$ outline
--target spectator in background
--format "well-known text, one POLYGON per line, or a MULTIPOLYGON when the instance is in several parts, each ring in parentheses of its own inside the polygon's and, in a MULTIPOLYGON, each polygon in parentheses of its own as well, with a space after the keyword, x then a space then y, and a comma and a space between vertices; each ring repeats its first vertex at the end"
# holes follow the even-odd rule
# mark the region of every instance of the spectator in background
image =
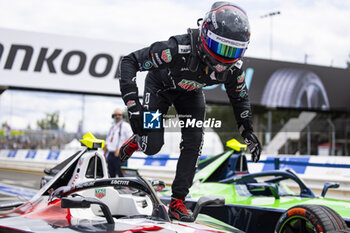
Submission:
POLYGON ((118 156, 120 147, 127 139, 131 137, 133 133, 131 127, 128 123, 123 120, 123 111, 120 109, 116 109, 112 115, 114 121, 108 133, 105 144, 104 151, 106 158, 108 166, 109 177, 115 177, 117 174, 119 177, 123 177, 123 174, 121 170, 121 162, 118 156))

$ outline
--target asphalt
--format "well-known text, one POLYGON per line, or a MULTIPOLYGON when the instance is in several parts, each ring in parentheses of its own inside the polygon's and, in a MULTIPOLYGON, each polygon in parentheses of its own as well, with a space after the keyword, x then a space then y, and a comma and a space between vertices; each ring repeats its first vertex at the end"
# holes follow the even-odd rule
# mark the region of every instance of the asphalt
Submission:
MULTIPOLYGON (((20 171, 0 169, 0 185, 5 185, 18 187, 23 188, 27 188, 32 189, 39 190, 41 177, 44 175, 40 173, 32 173, 20 171)), ((7 195, 3 193, 0 193, 0 201, 5 200, 7 200, 10 196, 7 195)))

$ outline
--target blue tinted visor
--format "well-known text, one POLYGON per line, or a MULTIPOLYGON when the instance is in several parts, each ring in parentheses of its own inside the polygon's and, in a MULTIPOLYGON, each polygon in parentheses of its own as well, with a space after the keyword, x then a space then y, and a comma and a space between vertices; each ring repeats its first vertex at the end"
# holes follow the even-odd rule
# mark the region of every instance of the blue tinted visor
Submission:
POLYGON ((247 48, 249 41, 246 42, 233 40, 217 35, 209 30, 207 30, 207 36, 206 34, 204 40, 207 46, 211 51, 220 56, 229 59, 236 59, 242 57, 244 53, 247 48))
POLYGON ((234 59, 239 58, 243 55, 246 49, 247 48, 238 48, 225 45, 212 39, 208 37, 207 38, 206 43, 209 49, 213 51, 215 53, 226 58, 234 59))

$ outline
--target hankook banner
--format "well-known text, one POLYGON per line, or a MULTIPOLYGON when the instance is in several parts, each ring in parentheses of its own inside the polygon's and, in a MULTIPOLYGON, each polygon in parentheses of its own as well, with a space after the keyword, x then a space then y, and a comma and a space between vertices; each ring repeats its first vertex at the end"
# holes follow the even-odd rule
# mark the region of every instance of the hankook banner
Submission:
MULTIPOLYGON (((0 86, 4 87, 40 90, 46 90, 79 93, 84 93, 110 95, 120 95, 119 81, 116 77, 118 63, 120 57, 140 48, 141 46, 133 44, 64 36, 32 32, 4 29, 0 29, 0 86)), ((137 81, 140 92, 142 95, 144 84, 144 78, 138 78, 137 81)), ((145 73, 137 74, 144 77, 145 73)))
MULTIPOLYGON (((125 43, 55 35, 6 29, 0 29, 0 86, 14 88, 96 94, 101 95, 120 95, 119 82, 116 76, 119 58, 143 46, 125 43)), ((350 70, 278 61, 250 58, 244 58, 243 68, 246 73, 245 82, 249 90, 250 99, 252 104, 273 107, 297 108, 313 110, 333 110, 350 112, 350 70)), ((205 87, 206 99, 208 103, 214 103, 229 104, 223 84, 205 87)), ((139 95, 143 94, 145 72, 138 72, 137 82, 139 89, 139 95)))
MULTIPOLYGON (((341 111, 350 112, 350 69, 344 69, 287 62, 250 58, 244 58, 243 68, 246 74, 245 78, 245 82, 249 90, 250 101, 254 105, 259 105, 271 107, 298 108, 309 110, 341 111)), ((224 85, 216 85, 214 86, 205 87, 206 98, 207 102, 229 104, 224 85)))

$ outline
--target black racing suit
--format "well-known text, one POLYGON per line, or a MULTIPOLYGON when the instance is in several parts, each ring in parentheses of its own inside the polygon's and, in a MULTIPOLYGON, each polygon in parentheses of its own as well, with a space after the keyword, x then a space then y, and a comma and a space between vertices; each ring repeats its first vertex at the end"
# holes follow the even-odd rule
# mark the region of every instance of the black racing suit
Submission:
MULTIPOLYGON (((155 42, 150 46, 133 52, 122 59, 120 66, 120 87, 123 99, 126 104, 130 96, 138 95, 138 90, 136 84, 136 75, 137 71, 149 71, 146 77, 144 94, 143 99, 143 107, 151 111, 159 110, 162 114, 166 114, 169 106, 173 104, 181 119, 186 120, 186 117, 192 119, 201 120, 205 120, 205 100, 202 87, 221 83, 216 79, 217 74, 209 68, 204 62, 200 61, 197 70, 190 71, 191 64, 189 64, 190 56, 198 53, 193 53, 195 46, 191 45, 191 34, 185 34, 171 37, 168 41, 155 42)), ((192 184, 197 162, 201 153, 203 133, 203 129, 194 127, 184 127, 181 129, 182 135, 182 140, 179 147, 181 151, 177 165, 176 176, 172 186, 173 198, 185 199, 189 188, 192 184)), ((252 125, 250 104, 244 79, 245 73, 236 65, 228 71, 227 81, 224 82, 227 94, 233 107, 234 112, 238 127, 241 133, 245 130, 253 131, 252 125)), ((139 144, 143 152, 149 155, 156 154, 161 148, 164 142, 164 129, 150 131, 140 138, 139 144)))

